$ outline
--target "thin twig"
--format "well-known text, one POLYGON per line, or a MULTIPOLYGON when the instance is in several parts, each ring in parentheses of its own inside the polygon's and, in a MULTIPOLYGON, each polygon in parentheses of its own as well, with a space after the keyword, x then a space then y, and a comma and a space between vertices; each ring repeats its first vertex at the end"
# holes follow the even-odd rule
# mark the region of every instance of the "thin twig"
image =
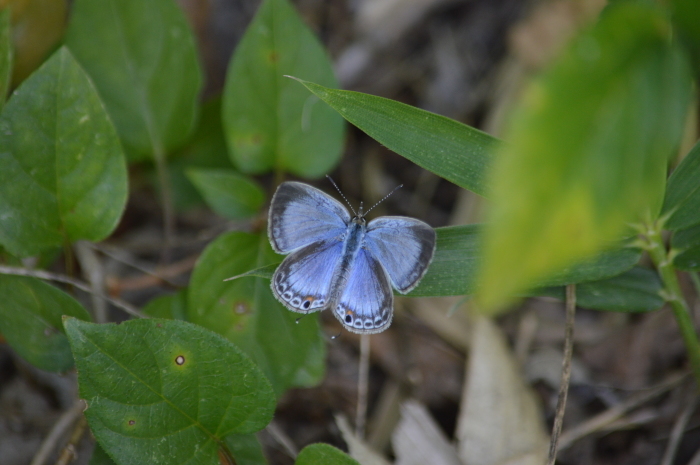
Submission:
POLYGON ((564 450, 583 437, 601 430, 620 418, 629 411, 666 392, 681 383, 688 375, 688 373, 680 373, 671 376, 661 383, 657 385, 632 396, 626 400, 595 416, 571 429, 566 431, 561 435, 559 443, 559 450, 564 450))
POLYGON ((368 381, 369 373, 370 341, 370 335, 363 333, 360 337, 360 354, 358 380, 358 390, 357 407, 355 425, 355 433, 358 438, 363 439, 365 430, 367 410, 368 381))
POLYGON ((64 434, 75 422, 81 416, 86 404, 81 400, 77 400, 70 408, 62 414, 42 443, 39 449, 32 460, 30 465, 44 465, 57 446, 57 443, 64 434))
POLYGON ((274 439, 281 445, 290 458, 296 459, 298 453, 298 449, 290 437, 286 434, 275 420, 273 420, 267 425, 266 430, 270 435, 274 439))
POLYGON ((695 390, 690 386, 686 386, 687 388, 683 394, 681 402, 681 412, 674 424, 665 452, 660 465, 672 465, 679 445, 685 431, 686 426, 696 407, 698 398, 695 390))
POLYGON ((562 364, 562 371, 559 392, 551 438, 547 465, 555 465, 559 439, 561 432, 568 393, 569 384, 571 372, 571 363, 573 351, 573 339, 575 315, 576 303, 576 289, 575 284, 569 284, 566 288, 566 318, 565 337, 564 356, 562 364))
MULTIPOLYGON (((101 244, 89 243, 92 248, 109 257, 118 262, 122 263, 143 273, 151 276, 164 283, 176 288, 182 287, 169 279, 169 277, 174 274, 167 269, 163 272, 155 271, 149 267, 142 264, 137 260, 121 256, 110 248, 101 244)), ((179 272, 180 272, 180 269, 175 269, 179 272)))
POLYGON ((149 318, 144 314, 130 304, 119 299, 110 297, 106 295, 93 291, 87 283, 67 276, 42 270, 32 270, 24 268, 0 265, 0 274, 35 277, 40 279, 70 284, 83 291, 88 293, 97 295, 101 298, 106 300, 131 315, 140 318, 149 318))
POLYGON ((76 424, 69 440, 65 447, 63 448, 55 465, 67 465, 77 457, 77 447, 87 428, 87 421, 85 417, 81 416, 76 424))

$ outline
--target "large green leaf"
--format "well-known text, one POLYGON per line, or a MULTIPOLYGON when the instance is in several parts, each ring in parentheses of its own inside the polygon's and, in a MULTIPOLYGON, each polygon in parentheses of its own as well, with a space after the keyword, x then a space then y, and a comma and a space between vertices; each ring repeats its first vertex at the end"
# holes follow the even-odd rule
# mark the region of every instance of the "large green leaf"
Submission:
MULTIPOLYGON (((477 267, 481 252, 480 245, 480 235, 484 225, 469 225, 437 228, 437 244, 434 258, 426 274, 418 286, 408 296, 439 296, 464 295, 474 293, 478 269, 477 267)), ((538 282, 532 286, 558 286, 566 284, 600 280, 619 275, 634 266, 639 260, 642 252, 638 249, 623 247, 599 254, 593 259, 580 262, 538 282)))
POLYGON ((262 173, 270 170, 287 171, 302 177, 318 177, 330 171, 340 158, 343 140, 343 121, 337 114, 284 75, 293 74, 331 86, 337 86, 330 62, 322 46, 302 21, 288 0, 265 0, 238 46, 229 66, 223 104, 224 128, 232 160, 239 169, 247 173, 262 173))
POLYGON ((258 183, 246 176, 229 169, 198 169, 192 168, 185 171, 187 176, 199 191, 207 203, 217 214, 230 219, 241 219, 248 218, 257 214, 265 201, 265 193, 258 183))
POLYGON ((11 83, 12 75, 12 67, 13 55, 11 35, 10 16, 10 8, 5 8, 0 11, 0 110, 4 106, 7 93, 11 83))
MULTIPOLYGON (((646 312, 661 308, 665 302, 661 295, 662 289, 661 281, 656 273, 652 270, 640 267, 635 267, 619 275, 604 280, 580 283, 576 287, 576 295, 577 305, 586 308, 608 311, 627 312, 646 312)), ((565 300, 565 289, 561 287, 536 290, 532 294, 539 295, 548 295, 565 300)))
POLYGON ((6 275, 0 275, 0 331, 13 349, 23 358, 38 368, 50 371, 65 371, 73 366, 73 357, 67 340, 64 333, 61 318, 64 314, 88 321, 90 317, 84 308, 72 297, 60 290, 35 278, 6 275))
POLYGON ((700 223, 700 141, 691 150, 671 175, 668 181, 662 216, 668 215, 663 227, 673 230, 685 228, 700 223))
POLYGON ((673 263, 677 268, 688 271, 700 271, 700 225, 696 225, 691 227, 674 232, 671 242, 673 250, 673 263))
POLYGON ((294 465, 327 465, 331 464, 336 465, 360 465, 358 462, 340 450, 328 444, 321 443, 317 443, 305 447, 299 454, 294 465))
POLYGON ((65 41, 78 60, 92 78, 119 132, 120 137, 129 151, 138 154, 161 154, 182 144, 193 129, 196 117, 198 96, 203 80, 193 35, 182 12, 174 0, 76 0, 72 6, 72 14, 65 41))
POLYGON ((78 368, 80 395, 87 403, 86 417, 92 431, 106 452, 119 464, 158 464, 169 465, 174 463, 205 464, 218 463, 219 454, 236 457, 229 446, 228 436, 259 431, 271 420, 275 404, 274 394, 269 383, 251 360, 229 341, 201 327, 182 321, 154 319, 134 320, 118 324, 90 324, 69 317, 64 324, 78 368))
POLYGON ((17 256, 27 256, 80 239, 99 241, 108 236, 116 227, 125 206, 127 195, 127 175, 124 157, 117 135, 91 82, 66 48, 61 48, 15 92, 0 116, 0 243, 17 256))
POLYGON ((676 44, 670 41, 671 27, 663 13, 652 5, 636 2, 618 2, 609 7, 595 28, 581 35, 552 67, 528 87, 519 106, 512 115, 504 137, 509 143, 503 147, 492 173, 491 208, 485 233, 483 267, 480 273, 479 303, 486 309, 497 308, 534 283, 570 264, 593 255, 628 232, 629 224, 656 219, 662 203, 667 161, 679 145, 690 95, 690 77, 686 59, 676 44))
POLYGON ((320 381, 324 371, 324 346, 316 314, 307 316, 296 323, 299 315, 288 310, 273 297, 268 281, 260 278, 246 277, 224 283, 225 279, 265 265, 281 261, 281 257, 272 251, 266 234, 254 234, 239 232, 232 232, 220 236, 207 247, 198 261, 192 276, 188 296, 188 320, 224 335, 251 356, 269 378, 278 394, 291 387, 312 385, 320 381))
POLYGON ((485 175, 494 153, 499 145, 498 140, 481 131, 445 117, 388 99, 361 93, 328 88, 318 84, 297 79, 315 95, 336 110, 346 119, 383 145, 428 170, 464 188, 481 195, 486 195, 487 187, 485 175))

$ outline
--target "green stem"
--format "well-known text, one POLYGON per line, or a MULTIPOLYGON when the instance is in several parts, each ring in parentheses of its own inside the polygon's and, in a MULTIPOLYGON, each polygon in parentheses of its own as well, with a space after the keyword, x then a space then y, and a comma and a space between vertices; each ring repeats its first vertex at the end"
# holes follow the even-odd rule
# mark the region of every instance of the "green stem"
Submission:
POLYGON ((660 273, 665 289, 665 297, 673 311, 685 343, 693 373, 700 387, 700 343, 697 336, 688 306, 683 296, 673 263, 665 247, 659 230, 652 230, 648 236, 648 246, 647 250, 652 260, 660 273))

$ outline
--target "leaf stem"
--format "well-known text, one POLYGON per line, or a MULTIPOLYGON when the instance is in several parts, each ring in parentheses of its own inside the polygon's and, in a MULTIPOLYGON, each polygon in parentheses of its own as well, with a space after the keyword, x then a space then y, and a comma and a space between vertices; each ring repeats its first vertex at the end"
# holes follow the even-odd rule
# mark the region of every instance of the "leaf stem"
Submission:
POLYGON ((666 250, 661 233, 658 227, 653 227, 648 229, 646 249, 660 274, 664 287, 664 296, 672 309, 685 343, 692 370, 698 385, 700 388, 700 344, 690 314, 689 308, 683 296, 670 253, 666 250))

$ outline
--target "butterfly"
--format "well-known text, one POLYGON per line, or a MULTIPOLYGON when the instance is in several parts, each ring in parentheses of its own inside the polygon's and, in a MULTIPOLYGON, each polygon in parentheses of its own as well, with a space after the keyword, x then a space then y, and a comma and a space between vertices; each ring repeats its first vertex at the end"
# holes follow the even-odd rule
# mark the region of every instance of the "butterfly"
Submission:
POLYGON ((267 231, 274 251, 287 256, 272 275, 271 288, 276 298, 290 310, 303 314, 330 309, 346 329, 355 333, 370 334, 384 331, 391 324, 393 312, 393 288, 404 295, 416 287, 426 272, 434 255, 436 235, 434 230, 424 222, 412 218, 385 216, 367 222, 362 207, 351 215, 343 204, 320 190, 301 182, 283 182, 272 197, 267 231))

